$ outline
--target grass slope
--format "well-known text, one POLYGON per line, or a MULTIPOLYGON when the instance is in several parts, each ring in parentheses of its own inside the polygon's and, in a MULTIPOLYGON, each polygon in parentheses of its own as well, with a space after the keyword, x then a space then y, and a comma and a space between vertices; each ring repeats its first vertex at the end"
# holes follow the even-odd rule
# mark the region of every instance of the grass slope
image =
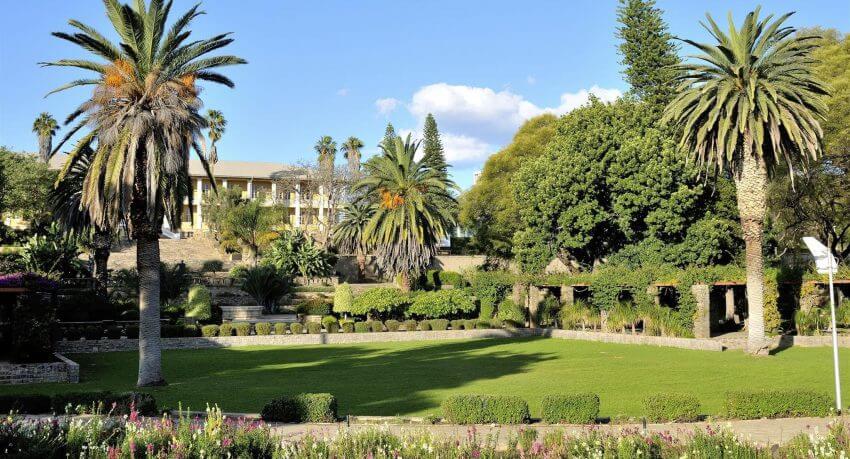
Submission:
MULTIPOLYGON (((642 416, 642 398, 653 393, 667 391, 693 393, 700 398, 704 414, 721 414, 724 393, 730 389, 805 388, 832 393, 831 349, 790 348, 772 357, 752 357, 739 352, 712 352, 538 338, 437 341, 289 347, 249 347, 225 349, 165 351, 164 370, 169 386, 151 389, 162 407, 177 407, 178 401, 194 409, 203 409, 207 402, 219 404, 225 411, 258 412, 266 401, 281 394, 303 392, 330 392, 338 397, 341 414, 380 415, 417 415, 439 412, 439 402, 452 393, 517 394, 529 401, 533 416, 539 415, 539 401, 546 393, 588 391, 600 394, 602 416, 642 416)), ((22 386, 0 386, 0 394, 108 389, 117 391, 132 390, 136 379, 137 354, 130 352, 71 356, 81 365, 81 384, 49 384, 22 386)), ((850 365, 850 352, 841 357, 845 369, 850 365)), ((850 388, 850 378, 844 377, 843 384, 850 388)))

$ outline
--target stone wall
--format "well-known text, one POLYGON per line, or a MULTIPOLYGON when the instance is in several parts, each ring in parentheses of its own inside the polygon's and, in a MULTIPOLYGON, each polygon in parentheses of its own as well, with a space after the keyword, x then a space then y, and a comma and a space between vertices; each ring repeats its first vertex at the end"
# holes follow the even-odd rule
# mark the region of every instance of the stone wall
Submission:
MULTIPOLYGON (((486 260, 486 256, 482 255, 444 255, 435 257, 431 267, 433 269, 448 271, 462 272, 466 270, 476 268, 484 264, 486 260)), ((345 282, 354 283, 359 281, 358 276, 359 270, 356 257, 350 255, 338 256, 334 271, 338 273, 341 282, 345 282)), ((374 255, 367 257, 366 272, 366 276, 370 279, 379 279, 378 270, 374 255)))
MULTIPOLYGON (((659 337, 611 333, 542 329, 519 329, 515 330, 494 329, 460 330, 403 332, 314 334, 217 337, 162 338, 163 349, 192 349, 234 347, 261 345, 309 345, 415 341, 524 337, 535 336, 625 344, 637 344, 703 350, 722 351, 724 346, 719 341, 695 339, 659 337)), ((133 351, 138 349, 138 339, 103 339, 99 340, 62 341, 56 345, 63 353, 79 353, 133 351)))
POLYGON ((59 354, 54 354, 58 361, 46 363, 35 363, 17 364, 4 362, 0 363, 0 385, 40 383, 58 382, 75 383, 79 383, 79 365, 59 354))

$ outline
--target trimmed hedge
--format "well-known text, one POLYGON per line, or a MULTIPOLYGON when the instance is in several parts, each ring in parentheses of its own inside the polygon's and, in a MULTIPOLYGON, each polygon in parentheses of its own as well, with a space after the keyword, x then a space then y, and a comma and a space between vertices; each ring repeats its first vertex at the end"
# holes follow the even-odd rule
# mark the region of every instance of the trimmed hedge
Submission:
POLYGON ((423 320, 419 322, 419 329, 422 331, 428 331, 432 330, 431 321, 429 320, 423 320))
POLYGON ((219 331, 219 327, 220 326, 212 324, 214 325, 206 325, 201 328, 201 332, 203 337, 214 337, 218 335, 219 331))
POLYGON ((401 327, 401 322, 391 319, 385 322, 386 328, 387 326, 388 331, 393 332, 398 332, 401 327))
POLYGON ((383 323, 378 320, 374 320, 369 322, 371 331, 374 332, 383 332, 384 330, 383 323))
POLYGON ((600 399, 597 394, 587 393, 581 393, 577 394, 550 394, 545 396, 542 400, 542 421, 553 424, 559 423, 582 424, 590 424, 595 423, 599 413, 600 403, 600 399))
POLYGON ((322 324, 318 322, 309 322, 306 324, 307 332, 310 334, 320 334, 322 331, 322 324))
POLYGON ((335 422, 337 418, 337 402, 333 394, 323 393, 304 393, 281 397, 268 402, 261 411, 261 418, 266 421, 297 423, 306 422, 335 422))
POLYGON ((104 414, 111 412, 118 415, 129 414, 132 405, 141 415, 150 416, 158 414, 155 399, 151 394, 131 392, 117 394, 107 391, 98 391, 96 392, 82 392, 58 394, 51 396, 38 394, 18 395, 6 395, 0 396, 0 412, 5 413, 12 411, 24 414, 41 414, 52 413, 63 414, 67 412, 83 414, 90 414, 97 411, 104 414))
POLYGON ((341 322, 342 331, 345 333, 353 333, 355 330, 355 323, 349 320, 341 322))
POLYGON ((275 335, 282 335, 286 334, 289 329, 289 323, 282 322, 274 323, 274 327, 275 335))
POLYGON ((411 319, 407 319, 409 320, 406 320, 402 323, 403 327, 402 329, 405 331, 416 331, 417 329, 417 324, 416 320, 411 319))
POLYGON ((296 322, 297 323, 292 323, 290 326, 291 333, 295 335, 299 335, 303 333, 304 331, 304 325, 296 322))
POLYGON ((473 319, 468 319, 463 321, 463 328, 466 330, 472 330, 476 328, 476 326, 477 320, 473 319))
POLYGON ((449 325, 449 320, 445 319, 433 319, 430 321, 432 330, 442 331, 447 330, 447 329, 449 325))
POLYGON ((441 404, 443 415, 449 422, 460 424, 485 424, 489 423, 504 424, 519 424, 528 422, 530 418, 529 410, 527 402, 518 396, 461 395, 455 395, 447 398, 441 404))
POLYGON ((225 322, 227 323, 222 323, 219 327, 219 336, 225 337, 228 336, 232 336, 233 334, 233 325, 230 323, 225 322))
POLYGON ((259 322, 255 324, 255 331, 257 335, 270 335, 271 333, 272 328, 270 323, 266 322, 259 322))
POLYGON ((50 396, 39 394, 31 394, 27 395, 0 395, 0 414, 7 414, 13 411, 18 413, 27 414, 41 414, 51 412, 52 401, 50 396))
POLYGON ((727 393, 725 405, 726 417, 738 419, 750 419, 792 417, 823 417, 832 413, 832 398, 825 394, 810 390, 796 389, 787 390, 735 391, 727 393))
POLYGON ((687 394, 667 393, 660 393, 647 397, 644 401, 647 419, 651 422, 689 422, 698 420, 700 413, 700 402, 695 396, 687 394))
POLYGON ((450 325, 452 330, 461 330, 463 327, 465 321, 462 319, 455 319, 450 321, 450 325))
POLYGON ((370 324, 367 322, 355 322, 354 325, 354 332, 359 333, 366 333, 370 331, 371 329, 370 324))

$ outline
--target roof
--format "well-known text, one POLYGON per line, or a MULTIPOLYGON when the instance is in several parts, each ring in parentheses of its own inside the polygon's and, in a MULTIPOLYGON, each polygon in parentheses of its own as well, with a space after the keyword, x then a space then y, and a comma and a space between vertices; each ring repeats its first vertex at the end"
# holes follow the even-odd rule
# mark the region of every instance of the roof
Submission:
MULTIPOLYGON (((268 179, 276 178, 275 176, 281 173, 294 171, 298 168, 283 163, 238 161, 218 161, 214 167, 214 171, 216 178, 245 178, 268 179)), ((207 177, 200 160, 192 158, 189 162, 189 173, 191 177, 207 177)), ((48 163, 51 169, 58 170, 62 169, 67 159, 67 154, 60 153, 53 156, 48 163)))

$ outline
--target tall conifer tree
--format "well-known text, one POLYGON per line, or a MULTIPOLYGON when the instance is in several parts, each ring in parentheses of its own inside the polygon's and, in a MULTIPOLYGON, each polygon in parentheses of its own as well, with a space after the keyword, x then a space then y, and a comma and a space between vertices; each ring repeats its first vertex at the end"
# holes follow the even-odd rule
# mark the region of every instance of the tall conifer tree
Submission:
POLYGON ((430 165, 432 167, 445 173, 447 172, 447 164, 445 160, 445 155, 437 125, 434 116, 429 113, 425 120, 423 134, 424 151, 423 162, 430 165))

